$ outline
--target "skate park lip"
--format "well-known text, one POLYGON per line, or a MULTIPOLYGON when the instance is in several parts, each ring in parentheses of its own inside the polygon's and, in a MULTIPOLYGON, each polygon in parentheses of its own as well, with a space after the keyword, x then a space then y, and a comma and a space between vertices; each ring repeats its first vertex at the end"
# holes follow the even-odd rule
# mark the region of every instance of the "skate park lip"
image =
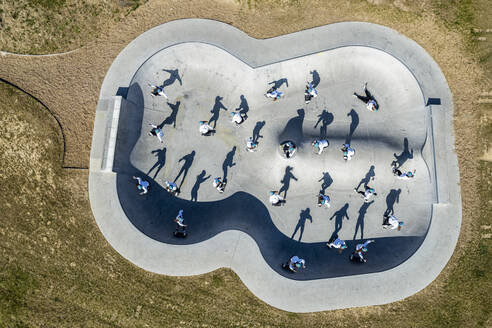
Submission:
MULTIPOLYGON (((439 152, 436 157, 436 139, 429 99, 437 89, 440 102, 452 113, 451 95, 439 68, 418 45, 386 28, 368 23, 341 23, 318 28, 322 36, 331 36, 341 29, 350 32, 346 41, 337 40, 297 53, 286 51, 272 60, 267 50, 264 63, 252 53, 262 48, 265 40, 256 40, 225 24, 204 20, 183 20, 166 24, 145 33, 130 44, 117 58, 108 72, 101 89, 100 107, 115 95, 123 95, 118 121, 112 172, 100 171, 102 146, 97 131, 107 129, 109 124, 96 121, 91 158, 90 196, 96 222, 112 246, 128 260, 149 271, 174 275, 190 275, 208 272, 220 267, 231 267, 254 294, 273 306, 290 311, 303 312, 383 303, 408 296, 423 288, 435 278, 452 254, 459 230, 460 215, 459 188, 448 181, 458 181, 456 172, 447 168, 448 177, 440 177, 439 168, 448 166, 437 159, 450 158, 454 166, 455 155, 439 152), (290 302, 271 289, 283 286, 293 293, 307 283, 313 293, 335 283, 341 285, 359 277, 377 281, 383 276, 389 279, 415 266, 431 252, 427 247, 437 214, 458 209, 456 224, 446 244, 443 259, 427 275, 398 293, 335 303, 315 296, 307 303, 290 302), (227 112, 220 113, 214 137, 198 137, 198 121, 206 119, 217 95, 230 111, 246 98, 248 119, 238 128, 232 126, 227 112), (441 89, 429 86, 411 53, 398 54, 389 43, 382 43, 373 37, 368 44, 362 44, 356 35, 362 27, 396 40, 429 61, 441 89), (180 70, 182 81, 168 86, 169 105, 163 100, 151 97, 145 82, 160 80, 159 65, 180 70), (395 182, 388 165, 398 153, 407 154, 403 162, 417 168, 418 176, 410 183, 395 182), (364 203, 352 190, 372 166, 378 176, 361 184, 375 184, 380 196, 372 203, 364 203), (268 190, 281 187, 290 166, 293 178, 285 206, 272 208, 268 203, 268 190), (396 237, 394 231, 381 231, 382 214, 394 207, 405 217, 405 228, 396 237), (369 80, 369 88, 381 105, 379 113, 371 113, 350 94, 354 91, 361 93, 363 80, 369 80), (289 79, 285 97, 276 103, 262 96, 273 76, 289 79), (377 240, 369 248, 368 262, 361 266, 348 261, 348 256, 357 243, 368 238, 377 240), (191 154, 191 163, 184 173, 181 195, 173 197, 161 187, 165 180, 179 179, 183 172, 180 157, 191 154), (146 126, 151 122, 162 122, 175 105, 174 122, 164 123, 164 146, 147 136, 146 126), (191 29, 193 36, 181 35, 144 50, 137 50, 138 43, 155 42, 159 30, 171 33, 179 26, 191 29), (210 180, 193 186, 193 179, 203 170, 213 177, 228 174, 226 193, 220 194, 213 190, 210 180), (306 79, 312 71, 319 71, 321 78, 318 88, 319 95, 306 106, 302 98, 306 79), (266 122, 258 150, 249 154, 243 147, 256 122, 266 122), (324 188, 332 199, 332 207, 326 211, 316 206, 314 196, 323 186, 319 179, 326 171, 331 180, 324 188), (282 269, 281 264, 294 254, 306 259, 308 269, 293 274, 282 269), (175 225, 172 220, 182 208, 189 233, 186 239, 173 238, 175 225), (348 249, 341 255, 325 246, 335 230, 348 244, 348 249), (346 142, 348 137, 357 150, 355 159, 349 163, 342 160, 338 146, 346 142), (296 157, 284 159, 276 149, 285 140, 293 140, 297 146, 296 157), (148 195, 139 197, 131 176, 141 176, 152 183, 148 195), (312 139, 321 137, 328 139, 331 146, 319 157, 310 149, 312 139), (149 170, 156 161, 152 151, 164 150, 165 163, 158 168, 159 177, 152 177, 149 170), (203 34, 196 26, 220 30, 224 38, 203 34), (229 40, 231 36, 243 39, 255 46, 254 51, 229 40), (345 222, 337 216, 344 208, 352 219, 345 222), (353 110, 358 122, 353 132, 349 115, 353 110), (100 202, 109 198, 109 205, 103 210, 100 202), (326 108, 328 123, 319 118, 326 108), (270 279, 271 287, 262 282, 265 276, 270 279), (395 205, 395 194, 403 196, 395 205), (127 61, 134 65, 121 67, 127 61), (348 163, 352 174, 346 174, 348 163), (159 260, 165 254, 167 260, 159 260)), ((282 45, 314 31, 308 30, 268 40, 282 45)), ((452 136, 452 127, 447 118, 443 127, 452 136)), ((358 295, 361 290, 354 289, 351 296, 358 295)))

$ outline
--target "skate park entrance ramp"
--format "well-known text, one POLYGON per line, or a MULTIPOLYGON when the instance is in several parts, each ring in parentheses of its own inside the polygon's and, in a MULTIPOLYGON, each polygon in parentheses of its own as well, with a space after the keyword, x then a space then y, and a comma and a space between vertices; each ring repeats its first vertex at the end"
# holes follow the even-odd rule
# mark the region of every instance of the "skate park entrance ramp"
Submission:
POLYGON ((369 23, 339 23, 266 40, 257 40, 228 25, 213 21, 192 19, 176 21, 159 26, 139 36, 118 55, 103 81, 96 118, 91 157, 90 190, 91 204, 96 221, 110 244, 128 260, 149 271, 171 275, 191 275, 209 272, 221 267, 232 268, 252 292, 267 303, 288 311, 305 312, 388 303, 411 295, 428 285, 440 272, 453 252, 459 233, 461 218, 459 179, 452 126, 452 97, 443 75, 436 63, 419 45, 390 29, 369 23), (374 239, 368 247, 365 264, 348 261, 357 244, 374 239), (293 273, 281 267, 294 254, 306 260, 306 268, 293 273), (185 239, 174 237, 175 217, 182 209, 188 235, 185 239), (382 229, 383 215, 393 215, 405 222, 401 230, 382 229), (365 86, 380 106, 377 112, 370 111, 354 93, 365 96, 365 86), (297 145, 295 157, 287 158, 280 152, 280 144, 289 140, 297 145), (392 172, 393 162, 403 171, 416 171, 414 179, 400 180, 392 172), (319 95, 306 104, 303 91, 309 81, 315 86, 319 95), (348 142, 357 151, 351 161, 345 161, 339 147, 348 142), (141 196, 135 185, 134 175, 150 182, 149 192, 141 196), (269 204, 269 191, 277 191, 287 200, 282 207, 269 204), (348 248, 340 253, 326 245, 335 238, 345 239, 348 248), (207 121, 216 131, 212 136, 200 136, 199 121, 207 121), (327 139, 330 145, 320 154, 311 146, 314 139, 327 139), (180 194, 174 197, 165 190, 165 181, 173 181, 180 187, 180 194), (330 208, 317 206, 317 197, 320 192, 331 197, 330 208), (364 191, 365 187, 374 188, 377 194, 366 203, 357 191, 364 191), (275 102, 264 93, 273 86, 285 94, 275 102), (237 127, 231 120, 231 112, 245 113, 246 120, 237 127), (151 124, 157 125, 164 133, 163 142, 150 135, 151 124), (216 176, 228 182, 221 194, 211 184, 216 176), (247 151, 246 142, 250 137, 259 143, 256 152, 247 151), (153 96, 151 85, 163 86, 166 96, 153 96))

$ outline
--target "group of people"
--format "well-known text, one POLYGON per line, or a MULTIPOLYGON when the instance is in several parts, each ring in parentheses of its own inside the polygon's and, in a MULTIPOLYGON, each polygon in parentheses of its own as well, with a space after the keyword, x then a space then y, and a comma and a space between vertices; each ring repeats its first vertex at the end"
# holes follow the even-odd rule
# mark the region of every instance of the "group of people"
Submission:
MULTIPOLYGON (((379 111, 379 104, 367 88, 367 83, 364 83, 364 95, 358 95, 355 91, 353 95, 365 103, 368 110, 375 112, 379 111)), ((350 256, 350 260, 358 261, 364 263, 368 260, 364 257, 368 245, 375 240, 368 240, 356 245, 354 252, 350 256)), ((383 228, 400 230, 404 224, 393 215, 384 214, 383 228)), ((283 266, 293 272, 306 267, 306 261, 294 255, 283 266)), ((177 226, 174 236, 186 237, 186 227, 183 216, 182 208, 174 220, 177 226)), ((402 172, 396 160, 392 165, 392 173, 400 179, 410 179, 415 177, 415 171, 402 172)), ((290 140, 279 145, 286 158, 291 158, 296 152, 296 145, 290 140)), ((368 203, 372 197, 377 195, 374 189, 366 184, 362 192, 355 187, 354 191, 363 197, 364 202, 368 203)), ((319 95, 312 82, 308 82, 304 94, 304 99, 306 104, 319 95)), ((317 139, 312 142, 313 149, 320 156, 329 145, 329 141, 325 139, 317 139)), ((199 131, 202 136, 209 136, 215 134, 215 129, 206 121, 199 121, 199 131)), ((349 162, 355 155, 355 149, 348 143, 344 143, 340 149, 343 154, 343 159, 349 162)), ((275 206, 281 206, 287 201, 280 195, 278 191, 269 191, 269 202, 275 206)), ((347 243, 337 237, 327 243, 327 247, 336 249, 340 252, 347 248, 347 243)), ((234 110, 231 114, 231 122, 238 126, 242 124, 247 118, 247 114, 234 110)), ((274 84, 264 95, 276 101, 285 96, 274 84)), ((137 187, 142 195, 147 193, 150 186, 149 182, 137 177, 133 177, 137 182, 137 187)), ((330 197, 321 192, 317 196, 317 205, 321 207, 330 208, 330 197)), ((161 127, 151 124, 149 135, 157 137, 162 144, 164 135, 161 127)), ((219 193, 223 193, 227 182, 216 176, 213 180, 213 187, 217 189, 219 193)), ((176 197, 179 193, 179 189, 175 182, 165 181, 165 189, 176 197)), ((152 96, 162 96, 167 99, 163 86, 155 86, 150 84, 152 96)), ((257 150, 258 144, 251 136, 246 142, 246 150, 253 152, 257 150)))

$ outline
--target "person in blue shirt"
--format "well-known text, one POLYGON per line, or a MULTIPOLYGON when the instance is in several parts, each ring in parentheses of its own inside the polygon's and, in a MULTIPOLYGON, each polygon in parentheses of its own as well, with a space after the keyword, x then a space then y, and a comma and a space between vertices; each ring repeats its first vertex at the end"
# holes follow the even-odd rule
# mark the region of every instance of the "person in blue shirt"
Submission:
POLYGON ((133 179, 137 180, 137 189, 143 191, 139 194, 142 195, 143 195, 147 193, 150 185, 148 181, 144 180, 143 179, 139 177, 133 176, 133 179))

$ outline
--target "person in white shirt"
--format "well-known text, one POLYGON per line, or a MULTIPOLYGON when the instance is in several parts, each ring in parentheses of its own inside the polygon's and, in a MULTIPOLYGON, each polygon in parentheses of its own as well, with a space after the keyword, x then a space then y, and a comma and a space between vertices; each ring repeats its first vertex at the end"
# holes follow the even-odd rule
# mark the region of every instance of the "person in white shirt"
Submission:
POLYGON ((208 121, 200 121, 199 131, 201 134, 201 135, 205 136, 209 135, 215 131, 208 123, 208 121))
POLYGON ((162 96, 167 99, 168 99, 168 96, 164 93, 164 89, 163 86, 157 86, 150 84, 148 85, 152 88, 151 93, 152 96, 162 96))
POLYGON ((163 143, 163 139, 162 139, 164 135, 163 130, 159 127, 158 126, 153 124, 149 124, 152 128, 150 132, 149 133, 150 136, 154 136, 158 138, 161 143, 163 143))
POLYGON ((277 192, 279 191, 270 191, 269 194, 270 194, 269 199, 270 203, 275 206, 279 206, 280 205, 284 202, 284 198, 277 192))
POLYGON ((341 150, 343 153, 343 159, 347 161, 352 159, 352 158, 355 154, 355 149, 353 148, 351 148, 350 144, 347 143, 342 146, 341 150))
POLYGON ((339 253, 343 252, 341 251, 347 248, 346 242, 345 241, 338 238, 336 238, 333 242, 329 243, 327 243, 327 245, 329 248, 333 248, 338 249, 339 253))
POLYGON ((329 208, 331 206, 330 203, 330 197, 321 193, 318 196, 318 203, 317 203, 319 207, 323 206, 323 205, 327 208, 329 208))
POLYGON ((375 242, 374 240, 369 240, 364 243, 358 244, 357 243, 355 250, 350 257, 351 260, 353 260, 358 258, 360 262, 364 262, 364 264, 367 260, 364 258, 363 253, 366 253, 368 244, 375 242))
POLYGON ((312 142, 312 146, 316 149, 318 150, 318 155, 322 153, 325 147, 326 149, 329 145, 329 144, 328 140, 324 139, 321 140, 315 140, 312 142))
POLYGON ((216 177, 213 181, 213 186, 221 193, 223 193, 226 185, 226 183, 221 180, 221 177, 216 177))
POLYGON ((383 228, 388 229, 396 229, 399 231, 400 231, 402 226, 403 226, 403 222, 398 220, 394 215, 385 215, 384 217, 383 224, 383 228))
POLYGON ((354 191, 360 194, 361 194, 364 199, 364 202, 369 202, 370 198, 373 196, 377 196, 377 194, 374 189, 368 186, 365 186, 365 191, 358 191, 356 187, 354 190, 354 191))
POLYGON ((236 126, 238 126, 242 123, 244 122, 246 116, 245 114, 238 111, 233 111, 232 113, 231 111, 232 122, 235 123, 236 126))
POLYGON ((254 142, 252 137, 250 137, 247 141, 246 145, 246 149, 250 152, 252 152, 256 151, 258 144, 254 142))
POLYGON ((139 194, 142 195, 143 195, 147 193, 150 185, 148 181, 144 180, 139 177, 133 176, 133 179, 137 180, 137 186, 138 190, 142 190, 143 191, 139 194))
POLYGON ((366 84, 365 82, 364 87, 365 96, 356 94, 354 91, 353 95, 365 103, 366 103, 366 107, 371 111, 375 111, 374 112, 379 110, 379 106, 377 102, 370 92, 368 91, 367 86, 367 82, 366 84))

